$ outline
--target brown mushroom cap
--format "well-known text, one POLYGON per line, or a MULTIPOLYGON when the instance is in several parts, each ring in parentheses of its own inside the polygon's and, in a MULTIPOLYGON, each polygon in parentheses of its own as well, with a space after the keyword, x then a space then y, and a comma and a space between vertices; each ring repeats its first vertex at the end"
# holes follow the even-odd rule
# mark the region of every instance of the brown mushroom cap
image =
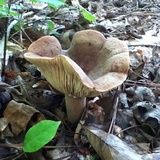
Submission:
POLYGON ((79 31, 74 35, 70 49, 67 51, 67 55, 71 57, 59 55, 61 50, 61 46, 56 38, 49 36, 45 36, 41 38, 32 44, 31 45, 28 50, 29 52, 25 54, 25 58, 29 61, 37 66, 50 84, 56 89, 64 94, 68 94, 77 97, 91 97, 96 96, 102 92, 108 91, 118 86, 123 83, 126 78, 129 67, 129 54, 127 45, 121 41, 116 38, 110 38, 106 39, 100 32, 92 30, 87 30, 83 31, 79 31))
POLYGON ((28 49, 28 52, 31 52, 40 56, 47 57, 51 57, 55 56, 59 54, 61 54, 61 45, 57 39, 55 37, 51 36, 44 36, 40 38, 36 41, 31 44, 28 49))
POLYGON ((127 76, 129 68, 129 54, 127 45, 123 42, 119 40, 116 38, 108 38, 104 44, 103 48, 100 50, 94 65, 95 65, 92 70, 89 71, 87 75, 93 82, 94 83, 97 90, 97 91, 101 92, 105 92, 110 90, 118 86, 124 82, 127 76))
POLYGON ((96 56, 97 57, 99 53, 99 52, 102 48, 106 40, 102 33, 99 32, 94 30, 84 30, 82 31, 76 32, 73 37, 70 48, 69 49, 67 52, 67 55, 81 67, 85 72, 86 73, 88 73, 88 71, 92 70, 95 65, 95 63, 97 60, 96 56))
POLYGON ((72 40, 72 42, 71 46, 68 51, 68 56, 78 64, 92 81, 93 81, 95 88, 98 92, 105 92, 118 86, 123 83, 127 76, 128 71, 129 67, 129 57, 128 46, 123 42, 116 38, 110 38, 106 39, 100 32, 92 30, 87 30, 83 31, 76 32, 72 40))
MULTIPOLYGON (((52 58, 50 57, 46 57, 46 58, 38 56, 32 53, 28 52, 25 56, 26 59, 37 66, 50 84, 57 90, 64 94, 67 94, 74 97, 92 97, 96 96, 102 92, 105 92, 118 86, 123 83, 124 80, 126 79, 127 75, 125 72, 115 72, 114 70, 114 66, 112 67, 109 62, 110 67, 108 67, 109 72, 105 73, 104 74, 104 75, 97 78, 92 81, 83 71, 75 62, 68 57, 64 55, 59 55, 52 58)), ((107 60, 106 63, 108 63, 107 60)), ((115 65, 117 64, 116 62, 115 65)))

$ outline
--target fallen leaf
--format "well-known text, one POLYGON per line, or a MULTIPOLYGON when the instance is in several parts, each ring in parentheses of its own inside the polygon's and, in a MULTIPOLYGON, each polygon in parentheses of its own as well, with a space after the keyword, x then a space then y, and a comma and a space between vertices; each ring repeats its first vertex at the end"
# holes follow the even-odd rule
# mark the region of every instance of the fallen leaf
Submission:
POLYGON ((96 151, 102 160, 142 160, 141 155, 137 154, 136 151, 129 147, 126 142, 123 141, 114 135, 112 134, 108 134, 104 131, 94 127, 84 127, 85 129, 86 134, 92 146, 96 151))
POLYGON ((29 122, 33 116, 37 116, 36 117, 35 123, 45 119, 45 117, 37 110, 30 106, 23 103, 18 103, 13 100, 9 102, 4 112, 4 118, 10 123, 12 132, 14 135, 18 135, 20 132, 25 131, 27 126, 29 122))
POLYGON ((0 119, 0 132, 3 132, 6 127, 7 127, 8 123, 6 120, 7 119, 1 118, 0 119))

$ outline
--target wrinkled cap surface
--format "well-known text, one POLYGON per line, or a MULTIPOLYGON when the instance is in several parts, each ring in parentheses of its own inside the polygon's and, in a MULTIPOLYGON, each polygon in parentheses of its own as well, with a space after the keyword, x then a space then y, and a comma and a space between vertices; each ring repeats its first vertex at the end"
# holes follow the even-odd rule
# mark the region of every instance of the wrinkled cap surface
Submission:
POLYGON ((55 37, 51 36, 44 36, 40 38, 36 41, 31 44, 28 49, 28 52, 31 52, 40 56, 47 57, 51 57, 55 56, 59 54, 61 54, 61 45, 57 39, 55 37))
POLYGON ((67 55, 74 61, 87 73, 92 70, 95 65, 95 63, 97 60, 96 56, 97 57, 99 53, 99 52, 102 48, 106 40, 102 33, 99 32, 94 30, 85 30, 77 32, 76 32, 73 37, 70 48, 69 49, 67 52, 67 55))

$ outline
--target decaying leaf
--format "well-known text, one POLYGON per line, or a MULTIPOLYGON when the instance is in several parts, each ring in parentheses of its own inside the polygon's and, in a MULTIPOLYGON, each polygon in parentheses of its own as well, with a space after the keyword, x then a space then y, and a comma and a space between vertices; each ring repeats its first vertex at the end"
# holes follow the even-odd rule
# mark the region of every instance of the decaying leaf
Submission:
POLYGON ((144 160, 159 160, 160 154, 160 153, 153 153, 151 154, 145 154, 144 156, 144 160))
POLYGON ((120 93, 119 95, 119 99, 120 103, 123 108, 129 108, 127 100, 127 96, 126 93, 120 93))
POLYGON ((3 132, 6 127, 7 127, 8 123, 6 120, 7 119, 1 118, 0 119, 0 132, 3 132))
POLYGON ((136 120, 141 124, 142 124, 142 128, 147 134, 151 135, 155 135, 158 131, 160 123, 160 116, 159 118, 160 112, 160 107, 158 105, 152 104, 154 103, 143 101, 145 102, 139 102, 135 104, 132 108, 133 110, 133 114, 136 120))
POLYGON ((67 152, 63 150, 64 151, 57 149, 56 149, 49 151, 49 153, 50 157, 54 157, 56 159, 65 159, 64 157, 68 157, 66 159, 71 158, 70 157, 70 156, 67 152))
POLYGON ((157 69, 155 78, 153 82, 158 83, 160 82, 160 68, 158 66, 158 69, 157 69))
POLYGON ((8 102, 12 100, 12 96, 10 95, 8 91, 3 88, 0 87, 0 117, 2 117, 3 113, 3 112, 5 109, 8 102))
POLYGON ((15 87, 3 82, 0 82, 0 86, 1 88, 5 88, 6 91, 11 94, 11 95, 13 99, 13 100, 18 101, 22 101, 20 102, 24 101, 22 102, 27 102, 26 98, 23 94, 22 96, 22 93, 18 91, 19 90, 15 88, 17 87, 15 87))
POLYGON ((131 95, 132 95, 131 101, 132 100, 134 102, 148 101, 153 102, 155 101, 155 96, 151 89, 147 87, 137 86, 139 87, 133 86, 135 87, 130 87, 126 89, 126 92, 131 95))
POLYGON ((95 99, 89 101, 89 105, 90 109, 88 111, 88 117, 91 117, 87 119, 90 120, 88 119, 92 120, 88 122, 90 123, 101 124, 104 124, 105 114, 105 113, 102 107, 96 104, 96 101, 100 99, 97 97, 93 98, 95 99))
POLYGON ((25 131, 28 124, 32 117, 35 116, 35 123, 45 119, 43 115, 38 111, 32 107, 23 103, 18 103, 13 100, 9 102, 3 114, 5 119, 10 123, 12 132, 14 135, 18 135, 20 132, 25 131))
POLYGON ((141 76, 142 71, 144 67, 144 64, 143 63, 135 69, 134 70, 130 70, 129 75, 129 79, 134 80, 139 77, 141 76))
POLYGON ((137 154, 134 150, 127 145, 127 143, 123 141, 114 135, 112 134, 108 134, 104 131, 97 128, 91 127, 85 127, 85 131, 88 138, 92 146, 96 151, 102 160, 142 160, 142 159, 141 155, 137 154))

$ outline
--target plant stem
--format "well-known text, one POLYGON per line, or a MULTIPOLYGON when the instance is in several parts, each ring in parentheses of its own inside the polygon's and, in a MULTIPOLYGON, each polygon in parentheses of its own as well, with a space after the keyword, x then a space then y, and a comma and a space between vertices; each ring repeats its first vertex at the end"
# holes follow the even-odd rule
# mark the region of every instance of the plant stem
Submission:
MULTIPOLYGON (((6 55, 6 50, 7 46, 8 36, 7 30, 8 26, 9 17, 6 17, 5 20, 5 26, 4 39, 4 43, 3 58, 2 66, 1 77, 2 81, 5 81, 5 69, 6 55)), ((8 9, 10 12, 11 0, 9 0, 8 3, 8 9)))

